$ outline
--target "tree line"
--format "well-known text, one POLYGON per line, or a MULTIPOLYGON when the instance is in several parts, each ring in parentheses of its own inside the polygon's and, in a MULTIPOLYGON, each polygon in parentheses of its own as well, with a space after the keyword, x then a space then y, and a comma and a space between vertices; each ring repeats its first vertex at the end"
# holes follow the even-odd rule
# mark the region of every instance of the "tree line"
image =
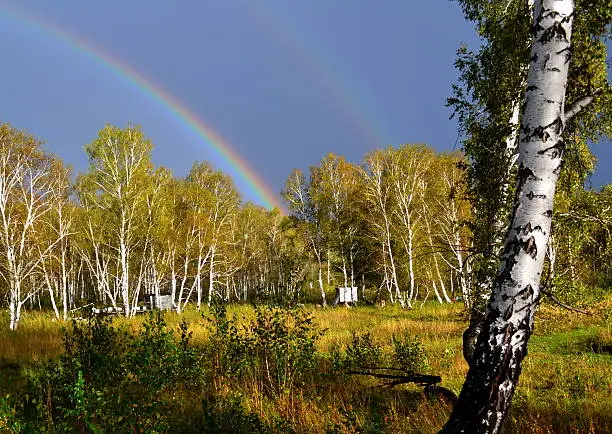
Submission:
MULTIPOLYGON (((10 330, 16 330, 24 308, 47 307, 59 318, 67 319, 73 310, 88 304, 110 306, 132 317, 146 294, 170 294, 177 312, 192 302, 198 309, 216 297, 229 301, 314 301, 324 306, 332 300, 334 287, 358 287, 369 303, 384 299, 411 308, 417 300, 435 299, 442 303, 460 298, 466 306, 472 305, 474 244, 472 208, 466 181, 466 158, 460 153, 438 153, 424 145, 405 145, 371 151, 359 165, 329 153, 307 173, 294 169, 282 193, 288 204, 290 215, 243 202, 231 178, 205 162, 195 162, 185 178, 174 177, 168 169, 154 166, 150 158, 153 146, 139 127, 104 126, 95 140, 85 146, 90 168, 74 178, 62 160, 44 150, 40 141, 29 134, 2 123, 0 130, 1 291, 8 303, 10 330)), ((609 186, 599 192, 579 190, 575 195, 565 197, 557 225, 564 228, 551 244, 551 271, 572 284, 609 285, 611 269, 609 186)))

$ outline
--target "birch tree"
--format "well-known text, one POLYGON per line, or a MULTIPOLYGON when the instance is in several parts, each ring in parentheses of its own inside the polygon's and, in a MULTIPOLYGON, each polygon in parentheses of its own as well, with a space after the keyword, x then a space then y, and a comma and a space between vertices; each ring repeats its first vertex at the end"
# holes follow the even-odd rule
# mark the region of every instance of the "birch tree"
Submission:
POLYGON ((17 329, 20 320, 23 305, 36 294, 40 287, 40 265, 61 237, 41 248, 37 240, 47 229, 44 218, 51 208, 50 201, 56 190, 60 188, 57 178, 51 175, 55 159, 41 150, 41 143, 28 133, 19 131, 6 124, 0 124, 0 133, 0 277, 8 288, 8 296, 10 323, 9 328, 13 331, 17 329))
MULTIPOLYGON (((144 214, 139 236, 141 242, 138 253, 140 257, 139 272, 146 293, 155 295, 156 299, 160 296, 163 278, 165 238, 174 236, 169 229, 169 214, 172 210, 169 193, 172 176, 169 170, 161 167, 151 173, 150 180, 147 184, 148 189, 141 191, 146 201, 144 214)), ((132 310, 136 307, 138 296, 136 295, 132 301, 132 310)))
POLYGON ((416 263, 415 254, 417 246, 417 237, 421 231, 423 203, 427 179, 430 175, 429 170, 433 162, 434 152, 422 145, 404 145, 392 153, 387 168, 395 203, 393 210, 393 223, 395 236, 400 240, 407 257, 407 265, 409 280, 409 290, 405 298, 398 293, 398 300, 402 306, 406 305, 411 308, 411 303, 416 294, 416 263))
POLYGON ((317 265, 317 279, 323 307, 327 307, 326 293, 323 278, 325 239, 321 225, 320 215, 321 217, 320 203, 313 201, 310 195, 310 186, 303 173, 298 170, 294 170, 286 181, 286 186, 283 194, 289 205, 289 209, 301 225, 302 232, 306 237, 309 250, 315 258, 317 265))
MULTIPOLYGON (((108 240, 109 246, 116 254, 117 270, 117 284, 126 317, 131 315, 131 302, 140 289, 131 286, 133 256, 138 242, 137 234, 139 225, 143 222, 145 212, 147 184, 150 180, 152 167, 150 157, 152 145, 139 128, 130 126, 122 129, 107 124, 99 133, 97 138, 85 147, 90 163, 89 171, 79 178, 81 201, 101 211, 108 224, 112 234, 108 240)), ((92 234, 98 229, 91 227, 92 234)))
POLYGON ((191 202, 199 222, 196 234, 198 238, 197 249, 196 272, 195 277, 198 296, 197 306, 199 309, 201 301, 200 276, 205 263, 208 263, 208 304, 212 303, 212 298, 215 292, 215 284, 219 282, 218 278, 224 271, 219 265, 228 258, 223 256, 223 249, 225 245, 231 238, 230 230, 232 220, 236 215, 240 201, 240 197, 231 179, 219 171, 215 170, 208 162, 194 163, 187 178, 188 184, 191 185, 195 200, 191 202))
POLYGON ((359 173, 358 168, 341 157, 333 154, 329 154, 322 159, 320 166, 311 167, 311 177, 309 187, 309 197, 314 202, 319 213, 317 217, 328 237, 328 261, 333 262, 336 268, 342 272, 343 287, 354 286, 355 275, 354 262, 358 242, 359 220, 356 216, 356 198, 359 193, 359 173), (329 253, 334 255, 333 261, 329 253))
POLYGON ((393 197, 391 184, 388 178, 390 154, 394 151, 390 148, 386 150, 377 150, 367 155, 365 159, 365 170, 364 174, 365 182, 364 200, 366 201, 367 217, 370 222, 372 235, 381 247, 380 253, 382 257, 383 285, 388 287, 391 301, 393 302, 395 294, 402 301, 399 283, 395 247, 392 230, 393 197))
POLYGON ((471 210, 466 194, 465 158, 459 153, 436 155, 433 172, 436 175, 429 179, 424 206, 424 214, 423 218, 428 229, 431 253, 434 258, 434 266, 442 292, 446 293, 445 282, 453 285, 456 281, 460 289, 464 304, 469 305, 471 294, 469 290, 468 275, 470 274, 469 265, 466 260, 470 245, 471 235, 469 228, 471 221, 471 210), (446 270, 449 274, 445 279, 442 270, 446 270))
POLYGON ((267 271, 264 265, 267 251, 264 238, 264 227, 270 223, 267 215, 268 211, 264 208, 247 202, 238 212, 237 218, 233 220, 234 227, 232 231, 233 237, 233 243, 238 261, 238 271, 235 275, 236 294, 237 300, 245 300, 250 299, 257 300, 267 285, 267 271))
POLYGON ((73 298, 74 279, 72 278, 76 259, 72 256, 70 246, 74 244, 74 236, 76 232, 74 221, 76 212, 75 205, 70 199, 69 195, 71 191, 69 170, 57 159, 50 168, 49 176, 53 177, 56 187, 50 192, 49 199, 50 209, 45 219, 49 229, 49 235, 44 244, 42 239, 39 239, 39 252, 41 256, 41 267, 47 286, 51 303, 57 318, 60 319, 55 298, 56 293, 61 297, 62 315, 64 321, 68 319, 69 306, 73 298))
POLYGON ((527 353, 527 344, 533 330, 535 309, 540 297, 540 283, 544 262, 546 247, 550 235, 555 189, 565 148, 562 136, 565 125, 572 111, 565 108, 566 85, 571 49, 572 24, 574 17, 574 0, 537 0, 534 6, 532 43, 526 92, 521 123, 516 191, 513 210, 507 232, 501 264, 487 309, 486 319, 477 341, 473 360, 457 403, 452 412, 443 432, 495 433, 500 431, 520 375, 522 362, 527 353))
MULTIPOLYGON (((464 135, 463 148, 469 161, 468 174, 470 196, 474 211, 472 226, 473 248, 468 265, 473 271, 471 286, 471 323, 464 336, 464 352, 469 362, 474 340, 481 327, 487 299, 493 286, 497 261, 503 251, 505 224, 511 211, 513 191, 517 169, 517 144, 520 107, 524 102, 531 43, 531 19, 534 0, 458 0, 468 20, 474 22, 481 39, 481 46, 477 52, 471 52, 464 46, 459 49, 456 65, 460 73, 459 83, 453 86, 454 96, 448 100, 459 120, 460 127, 464 135)), ((611 11, 608 0, 577 0, 576 5, 576 20, 573 27, 574 45, 566 90, 566 99, 571 107, 567 114, 574 113, 565 125, 566 156, 564 165, 573 167, 562 176, 581 187, 592 165, 587 145, 588 141, 596 141, 612 132, 612 91, 607 80, 605 40, 608 34, 611 11)), ((568 184, 562 181, 558 189, 562 191, 568 184)))

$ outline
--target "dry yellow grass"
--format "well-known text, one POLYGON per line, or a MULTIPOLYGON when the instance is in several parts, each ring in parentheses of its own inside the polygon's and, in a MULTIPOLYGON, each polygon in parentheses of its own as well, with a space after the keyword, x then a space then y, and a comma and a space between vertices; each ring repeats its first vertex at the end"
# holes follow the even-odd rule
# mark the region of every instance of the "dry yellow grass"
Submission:
MULTIPOLYGON (((612 341, 611 325, 599 316, 588 317, 545 307, 539 315, 514 401, 505 432, 612 432, 612 357, 609 352, 612 341)), ((267 396, 256 383, 228 384, 219 394, 241 394, 244 408, 259 415, 265 423, 281 432, 289 427, 297 432, 311 433, 336 432, 436 432, 447 418, 449 409, 446 405, 426 399, 416 385, 403 385, 389 390, 382 388, 377 380, 362 377, 334 375, 314 378, 313 383, 292 390, 290 394, 273 397, 267 396)), ((302 308, 312 312, 316 326, 326 331, 317 343, 320 354, 329 354, 333 348, 343 350, 350 341, 353 333, 368 333, 390 352, 392 337, 408 335, 420 338, 428 355, 430 372, 443 376, 442 385, 456 392, 460 390, 467 368, 461 353, 461 335, 465 325, 460 305, 438 305, 430 302, 421 309, 403 310, 396 307, 372 307, 315 309, 311 305, 302 308)), ((22 364, 57 356, 61 350, 61 328, 70 324, 54 320, 47 314, 31 313, 25 316, 16 334, 0 328, 0 362, 22 364)), ((189 321, 193 344, 197 345, 207 342, 208 324, 194 308, 180 314, 170 313, 165 316, 169 327, 175 330, 182 319, 189 321)), ((250 306, 230 306, 228 313, 239 318, 253 318, 254 312, 250 306)), ((115 323, 136 331, 142 326, 143 317, 130 320, 116 318, 115 323)), ((326 370, 330 360, 322 358, 320 369, 326 370)), ((198 401, 188 402, 189 409, 198 409, 198 401)))

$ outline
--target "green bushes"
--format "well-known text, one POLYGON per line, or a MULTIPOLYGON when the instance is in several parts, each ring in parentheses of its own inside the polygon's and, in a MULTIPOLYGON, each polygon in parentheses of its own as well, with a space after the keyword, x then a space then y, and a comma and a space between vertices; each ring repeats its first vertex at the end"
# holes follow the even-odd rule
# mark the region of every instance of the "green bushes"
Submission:
MULTIPOLYGON (((465 376, 466 365, 460 354, 462 325, 452 306, 432 304, 420 310, 369 307, 315 310, 316 322, 330 328, 324 335, 307 311, 224 305, 213 306, 200 321, 201 313, 191 309, 181 315, 155 315, 128 321, 96 318, 70 325, 63 335, 47 333, 60 328, 33 316, 24 319, 22 330, 9 336, 20 349, 0 344, 0 394, 0 432, 283 432, 435 432, 447 419, 449 407, 425 396, 421 385, 395 381, 391 376, 422 378, 405 372, 442 375, 444 386, 458 392, 465 376), (39 349, 42 337, 52 336, 63 348, 47 352, 46 363, 27 362, 26 350, 39 349), (349 371, 361 371, 364 375, 350 375, 349 371), (178 322, 184 317, 193 323, 178 322)), ((507 432, 610 432, 610 327, 602 316, 567 315, 543 306, 508 424, 507 432)))
POLYGON ((116 327, 109 318, 93 317, 81 322, 73 322, 70 329, 63 332, 63 353, 59 358, 34 367, 29 374, 29 393, 23 404, 5 397, 0 401, 0 428, 14 431, 85 432, 159 432, 185 429, 208 432, 270 432, 260 416, 244 407, 242 395, 231 390, 246 390, 274 400, 289 395, 316 373, 318 355, 315 345, 321 332, 317 331, 310 314, 299 310, 271 308, 257 308, 253 319, 229 317, 223 305, 213 306, 206 319, 209 333, 207 341, 199 348, 190 343, 192 335, 184 321, 178 324, 178 330, 170 330, 162 313, 149 314, 138 333, 130 332, 124 327, 116 327), (189 407, 195 411, 186 414, 189 407))
POLYGON ((429 365, 427 355, 420 339, 407 335, 399 337, 393 335, 392 340, 393 348, 392 359, 396 367, 408 372, 417 372, 421 373, 429 370, 429 365))
POLYGON ((247 321, 240 321, 235 317, 229 318, 223 305, 212 307, 209 322, 211 331, 207 354, 211 361, 211 368, 216 385, 220 387, 219 380, 240 379, 254 385, 270 396, 277 397, 292 391, 294 387, 302 385, 307 378, 313 374, 317 360, 316 341, 323 334, 315 329, 312 316, 308 313, 299 310, 264 307, 255 308, 255 319, 247 321))
POLYGON ((406 334, 392 336, 389 345, 385 345, 374 338, 370 332, 360 333, 353 332, 350 342, 344 347, 344 351, 334 350, 332 354, 332 365, 336 371, 347 371, 358 369, 379 369, 401 370, 405 372, 423 373, 429 370, 427 354, 420 340, 416 337, 406 334))
POLYGON ((202 356, 188 344, 190 335, 184 322, 179 327, 181 332, 178 338, 168 328, 162 315, 158 313, 149 315, 140 334, 133 334, 113 326, 109 319, 95 317, 83 322, 73 322, 71 332, 64 332, 64 352, 59 360, 49 362, 33 372, 31 376, 31 386, 36 396, 29 403, 37 409, 38 424, 52 431, 69 432, 159 432, 168 428, 167 418, 177 403, 171 403, 165 398, 178 388, 190 388, 202 384, 203 377, 199 368, 202 356))
POLYGON ((0 432, 19 432, 23 430, 23 423, 19 420, 15 406, 15 404, 11 401, 9 395, 4 397, 0 397, 0 432))

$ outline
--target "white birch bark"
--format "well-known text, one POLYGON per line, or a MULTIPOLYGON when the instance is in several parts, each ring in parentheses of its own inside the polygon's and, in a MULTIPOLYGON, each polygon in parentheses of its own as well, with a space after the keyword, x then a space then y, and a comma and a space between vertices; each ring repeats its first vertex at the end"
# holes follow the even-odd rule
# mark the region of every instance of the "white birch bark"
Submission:
POLYGON ((37 149, 29 137, 24 138, 4 125, 0 126, 0 250, 3 254, 4 270, 0 272, 0 276, 9 288, 9 302, 10 330, 16 330, 20 320, 22 307, 30 298, 34 297, 39 288, 33 284, 35 275, 40 271, 42 260, 46 259, 59 240, 53 240, 41 249, 37 242, 36 235, 45 215, 50 210, 49 201, 57 187, 53 179, 49 179, 50 170, 49 159, 37 149))
POLYGON ((524 109, 521 125, 516 195, 514 207, 508 230, 500 269, 487 311, 487 317, 477 343, 473 360, 458 401, 443 432, 500 433, 521 369, 521 363, 527 352, 527 342, 533 330, 535 308, 540 296, 540 283, 551 226, 554 194, 564 151, 562 136, 565 123, 564 103, 571 46, 570 42, 574 10, 573 0, 536 0, 534 7, 533 38, 524 109))
POLYGON ((385 277, 385 281, 390 283, 394 289, 395 293, 400 294, 395 257, 392 246, 391 198, 390 185, 385 179, 384 158, 388 158, 389 150, 384 154, 380 151, 374 153, 367 157, 367 161, 369 172, 363 174, 366 184, 366 199, 369 206, 365 207, 369 210, 370 221, 375 231, 374 238, 380 242, 382 247, 383 262, 383 266, 385 277))

